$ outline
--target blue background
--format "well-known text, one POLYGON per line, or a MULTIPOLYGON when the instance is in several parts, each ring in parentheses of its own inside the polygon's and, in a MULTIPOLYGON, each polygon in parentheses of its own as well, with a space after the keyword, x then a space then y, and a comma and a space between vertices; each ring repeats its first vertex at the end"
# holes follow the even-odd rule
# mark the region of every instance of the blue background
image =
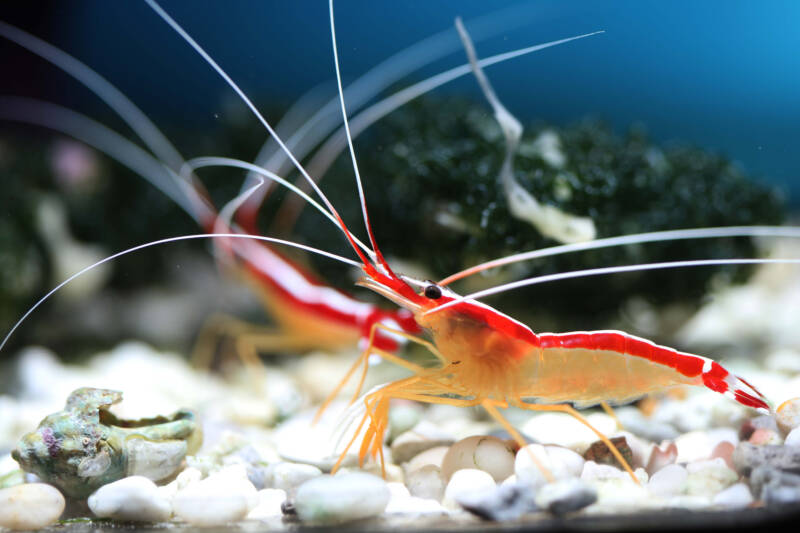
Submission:
MULTIPOLYGON (((528 2, 343 0, 336 4, 337 30, 344 78, 350 81, 387 56, 431 34, 451 27, 456 14, 468 19, 511 6, 518 6, 509 19, 509 30, 477 44, 479 55, 485 56, 541 42, 599 30, 607 33, 503 63, 487 71, 502 101, 521 118, 568 124, 589 114, 604 119, 621 132, 634 122, 643 124, 658 142, 685 141, 726 153, 750 173, 786 188, 796 204, 800 195, 800 45, 800 2, 794 0, 754 1, 532 1, 528 2)), ((120 88, 157 121, 179 122, 205 132, 224 127, 221 118, 245 112, 219 77, 143 3, 93 0, 54 2, 46 15, 52 22, 40 35, 87 63, 120 88)), ((326 2, 321 0, 165 1, 161 3, 262 106, 268 94, 280 107, 334 76, 326 2)), ((50 96, 90 114, 105 113, 92 96, 74 82, 43 65, 39 78, 20 90, 50 96)), ((484 103, 473 79, 468 77, 438 90, 437 95, 467 94, 484 103)), ((408 80, 414 81, 464 62, 464 54, 459 50, 408 80)), ((180 146, 187 156, 206 154, 192 146, 180 146)))

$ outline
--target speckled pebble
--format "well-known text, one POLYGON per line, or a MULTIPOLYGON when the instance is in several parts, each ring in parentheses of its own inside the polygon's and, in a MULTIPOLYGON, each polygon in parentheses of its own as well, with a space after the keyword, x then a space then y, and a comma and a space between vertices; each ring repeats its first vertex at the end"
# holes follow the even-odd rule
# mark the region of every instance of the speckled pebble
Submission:
POLYGON ((117 520, 147 522, 161 522, 169 519, 172 513, 172 505, 151 479, 141 476, 131 476, 103 486, 88 497, 88 505, 94 515, 101 518, 111 518, 117 520))
POLYGON ((477 491, 459 495, 458 502, 464 509, 481 518, 494 521, 503 521, 516 520, 526 514, 540 510, 535 500, 535 490, 528 484, 519 482, 509 483, 504 482, 500 486, 483 491, 477 491))
POLYGON ((708 497, 716 494, 735 483, 738 479, 738 474, 728 467, 723 459, 718 458, 711 460, 687 464, 687 470, 689 474, 687 481, 687 494, 708 497))
POLYGON ((753 470, 750 479, 750 484, 752 492, 760 498, 765 504, 779 504, 794 503, 800 501, 800 475, 789 472, 785 472, 769 466, 759 466, 753 470))
POLYGON ((549 470, 555 480, 580 476, 586 461, 577 453, 569 449, 557 446, 543 446, 539 444, 531 444, 519 450, 516 456, 514 470, 516 478, 535 487, 542 486, 549 481, 533 459, 532 455, 545 467, 549 470))
POLYGON ((791 472, 800 473, 800 447, 776 445, 770 445, 758 446, 745 442, 741 442, 735 449, 732 457, 736 470, 741 474, 747 476, 751 471, 760 466, 767 466, 791 472))
POLYGON ((720 492, 714 497, 712 504, 728 508, 743 508, 748 506, 754 501, 749 488, 743 483, 737 483, 720 492))
POLYGON ((482 470, 490 474, 497 483, 514 473, 515 454, 511 446, 506 442, 496 437, 486 436, 471 436, 454 443, 449 449, 442 462, 441 473, 445 480, 449 480, 456 471, 467 468, 472 468, 482 470))
POLYGON ((794 429, 800 427, 800 398, 792 398, 781 403, 776 410, 775 415, 776 422, 779 428, 783 432, 784 436, 794 429))
POLYGON ((553 514, 559 516, 582 509, 596 502, 598 498, 597 490, 580 479, 568 478, 546 485, 537 491, 535 499, 538 506, 547 510, 553 514))
POLYGON ((437 465, 430 464, 424 466, 409 473, 406 478, 406 485, 411 495, 420 498, 432 499, 440 502, 444 494, 446 484, 437 465))
POLYGON ((474 493, 493 491, 496 486, 495 482, 491 475, 484 471, 476 469, 462 469, 454 473, 446 487, 443 502, 444 507, 450 509, 459 509, 458 499, 463 495, 470 495, 474 493))
POLYGON ((335 476, 323 475, 307 481, 298 488, 294 500, 294 508, 299 518, 304 521, 323 524, 328 523, 340 523, 379 515, 384 511, 390 501, 390 490, 387 485, 381 478, 361 472, 339 474, 335 476))
POLYGON ((685 468, 679 465, 672 464, 664 467, 653 474, 648 482, 647 487, 651 494, 660 497, 665 498, 685 493, 687 480, 689 474, 685 468))
POLYGON ((49 485, 40 483, 18 485, 0 490, 0 527, 8 528, 14 530, 31 530, 40 529, 55 523, 61 515, 65 506, 65 499, 57 489, 49 485))

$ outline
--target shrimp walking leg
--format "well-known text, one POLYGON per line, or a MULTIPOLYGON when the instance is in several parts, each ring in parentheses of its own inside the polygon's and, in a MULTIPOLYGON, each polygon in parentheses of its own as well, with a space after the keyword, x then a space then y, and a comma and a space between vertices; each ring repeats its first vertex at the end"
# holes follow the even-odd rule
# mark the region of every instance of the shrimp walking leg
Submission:
MULTIPOLYGON (((502 415, 496 408, 497 405, 508 407, 504 402, 499 402, 491 400, 484 400, 481 404, 491 417, 495 419, 512 437, 517 443, 521 449, 527 447, 527 442, 521 435, 502 415)), ((544 465, 540 461, 533 452, 529 452, 529 456, 533 462, 549 482, 554 482, 554 477, 548 468, 544 465)))
POLYGON ((612 454, 628 473, 632 480, 638 485, 640 484, 631 467, 616 447, 612 443, 609 438, 597 429, 576 410, 569 405, 563 404, 552 405, 544 404, 533 404, 524 402, 520 397, 513 401, 513 405, 520 408, 535 411, 550 411, 563 412, 572 416, 595 433, 598 437, 608 448, 612 454))
POLYGON ((361 355, 351 366, 347 372, 319 408, 313 421, 317 421, 353 375, 359 366, 363 367, 353 401, 356 399, 363 385, 367 373, 369 356, 374 353, 416 374, 424 371, 423 367, 407 361, 387 351, 374 347, 375 339, 379 330, 392 335, 396 335, 425 347, 440 360, 444 360, 442 356, 433 344, 426 340, 397 329, 389 327, 379 322, 375 322, 370 329, 367 347, 362 351, 361 355))
POLYGON ((305 338, 291 332, 268 328, 262 325, 249 323, 223 314, 214 314, 206 320, 199 333, 192 353, 191 360, 194 367, 207 370, 211 368, 218 339, 223 338, 235 339, 234 351, 236 355, 250 371, 263 373, 263 365, 258 355, 258 351, 269 352, 278 352, 282 351, 297 352, 313 348, 305 338))

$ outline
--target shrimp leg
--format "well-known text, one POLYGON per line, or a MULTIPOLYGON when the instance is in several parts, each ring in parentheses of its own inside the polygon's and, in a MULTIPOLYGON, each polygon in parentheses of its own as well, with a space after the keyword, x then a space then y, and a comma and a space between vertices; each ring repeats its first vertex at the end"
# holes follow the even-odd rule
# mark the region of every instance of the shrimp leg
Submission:
POLYGON ((524 402, 521 398, 515 398, 512 402, 513 405, 523 409, 535 411, 550 411, 563 412, 572 416, 595 433, 599 438, 608 448, 612 454, 628 473, 632 480, 638 485, 640 484, 631 467, 619 451, 611 442, 608 437, 593 426, 590 422, 571 406, 566 404, 558 404, 554 405, 542 404, 533 404, 524 402))
POLYGON ((348 371, 329 395, 319 408, 313 421, 317 422, 323 413, 351 378, 359 366, 364 366, 352 401, 356 400, 365 380, 368 367, 369 356, 374 353, 379 355, 385 359, 411 371, 416 374, 426 371, 423 367, 407 361, 387 351, 375 347, 375 338, 379 330, 405 338, 410 341, 421 345, 425 347, 440 360, 444 361, 443 357, 433 344, 426 340, 397 329, 391 328, 379 322, 375 322, 371 325, 367 346, 362 352, 360 357, 353 363, 348 371))

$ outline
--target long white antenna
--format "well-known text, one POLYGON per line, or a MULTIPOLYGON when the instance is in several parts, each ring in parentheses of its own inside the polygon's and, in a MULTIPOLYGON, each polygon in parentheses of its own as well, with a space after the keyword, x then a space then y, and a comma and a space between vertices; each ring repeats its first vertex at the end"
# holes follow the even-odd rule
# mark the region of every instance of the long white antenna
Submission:
POLYGON ((380 253, 375 241, 367 210, 366 202, 363 190, 362 181, 358 167, 347 116, 342 85, 337 46, 335 28, 333 0, 329 0, 329 7, 331 36, 339 96, 346 135, 349 147, 360 200, 362 213, 365 225, 371 245, 376 254, 380 257, 380 253))
POLYGON ((584 277, 630 272, 689 267, 724 265, 771 264, 800 264, 800 258, 734 258, 728 259, 691 260, 637 264, 597 268, 558 273, 523 279, 476 292, 450 301, 431 309, 422 314, 426 315, 438 312, 467 300, 473 300, 508 291, 517 288, 554 281, 584 277))
MULTIPOLYGON (((144 0, 148 5, 188 43, 226 82, 237 94, 271 135, 319 196, 334 216, 341 220, 338 213, 328 199, 281 139, 276 133, 265 118, 241 89, 228 75, 192 37, 153 0, 144 0)), ((342 231, 349 240, 352 235, 342 222, 342 231)))
POLYGON ((11 336, 30 314, 54 294, 67 284, 89 271, 105 263, 134 252, 154 246, 187 240, 220 238, 247 239, 280 244, 300 249, 327 257, 358 268, 362 265, 357 262, 326 251, 294 242, 276 238, 244 234, 236 233, 227 233, 223 234, 195 234, 172 237, 150 242, 127 249, 107 257, 84 268, 64 280, 36 302, 14 325, 0 344, 0 352, 11 336))

